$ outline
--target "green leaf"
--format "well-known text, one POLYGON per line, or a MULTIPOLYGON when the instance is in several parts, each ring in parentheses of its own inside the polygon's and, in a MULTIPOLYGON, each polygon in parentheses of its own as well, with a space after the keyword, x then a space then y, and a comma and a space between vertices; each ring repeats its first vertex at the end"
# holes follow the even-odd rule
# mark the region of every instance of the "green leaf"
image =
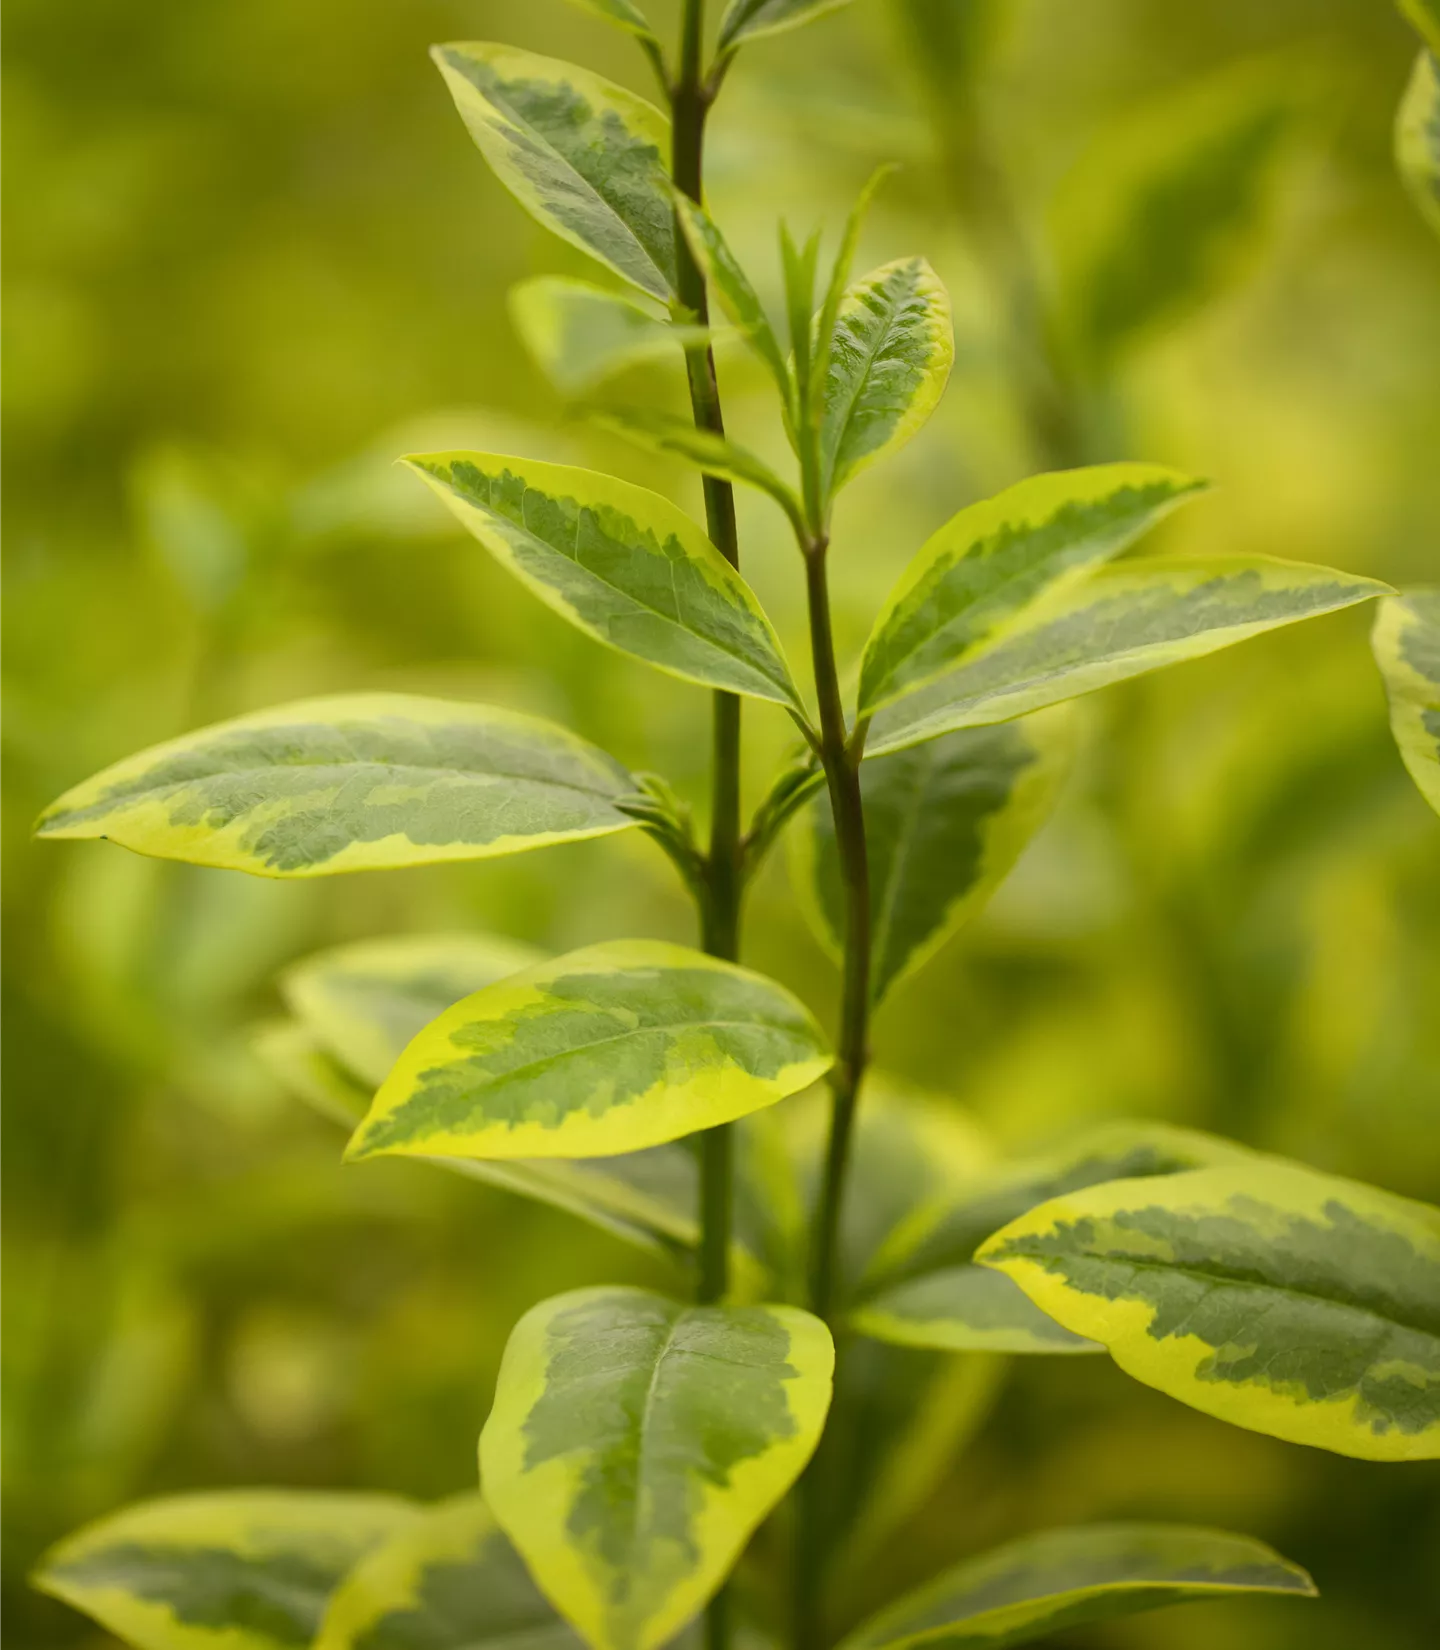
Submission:
POLYGON ((482 544, 551 607, 594 638, 687 680, 800 708, 800 701, 773 628, 750 589, 696 524, 668 500, 639 487, 587 470, 489 454, 456 452, 412 456, 406 460, 482 544))
POLYGON ((928 263, 919 257, 883 265, 849 286, 839 304, 827 360, 821 440, 822 474, 826 496, 832 496, 865 466, 907 442, 928 420, 945 388, 955 353, 948 295, 928 263))
POLYGON ((66 793, 41 815, 36 834, 52 838, 109 838, 141 853, 276 877, 302 877, 487 857, 624 830, 635 823, 615 805, 636 788, 634 779, 607 754, 554 724, 508 710, 400 694, 364 694, 314 699, 242 716, 163 743, 121 761, 66 793))
POLYGON ((1241 270, 1266 221, 1279 158, 1297 112, 1297 82, 1293 65, 1246 64, 1178 91, 1118 123, 1073 172, 1057 203, 1056 240, 1061 262, 1061 285, 1076 345, 1091 364, 1105 369, 1126 346, 1202 306, 1241 270))
POLYGON ((612 24, 646 42, 658 43, 652 27, 638 7, 629 0, 570 0, 571 4, 612 24))
POLYGON ((647 451, 682 459, 706 473, 765 492, 779 504, 793 524, 803 532, 802 509, 794 493, 763 460, 724 436, 695 426, 692 422, 655 410, 633 407, 629 408, 594 408, 589 415, 598 423, 616 432, 647 451))
POLYGON ((1399 10, 1419 33, 1432 52, 1440 58, 1440 0, 1398 0, 1399 10))
POLYGON ((1214 1137, 1159 1125, 1113 1124, 1086 1134, 1065 1151, 973 1174, 966 1183, 912 1207, 909 1218, 898 1224, 861 1281, 849 1322, 859 1332, 896 1344, 954 1350, 1023 1353, 1085 1353, 1101 1350, 1096 1341, 1068 1330, 1036 1307, 1010 1280, 975 1263, 976 1251, 992 1234, 1038 1204, 1078 1188, 1135 1177, 1168 1175, 1243 1158, 1242 1150, 1214 1137))
POLYGON ((833 264, 823 303, 814 323, 814 361, 811 373, 812 418, 817 429, 823 425, 831 356, 835 341, 836 323, 845 298, 860 233, 871 203, 880 186, 896 168, 892 163, 876 168, 862 189, 848 217, 833 264))
POLYGON ((769 366, 788 412, 793 413, 793 388, 788 362, 756 291, 713 220, 699 205, 677 192, 673 203, 694 257, 705 272, 723 309, 753 350, 769 366))
POLYGON ((487 1500, 550 1600, 596 1650, 649 1650, 665 1642, 700 1609, 724 1579, 750 1534, 793 1483, 817 1444, 830 1399, 834 1347, 823 1323, 795 1307, 689 1307, 637 1288, 594 1288, 562 1295, 530 1310, 511 1334, 499 1375, 495 1403, 480 1440, 481 1480, 487 1500))
POLYGON ((539 276, 517 283, 509 292, 509 307, 514 327, 535 362, 561 393, 573 396, 586 392, 605 379, 636 365, 669 357, 679 361, 682 350, 708 344, 711 334, 705 327, 674 324, 628 298, 581 280, 557 276, 539 276))
POLYGON ((1065 585, 1041 598, 966 657, 959 667, 882 710, 873 722, 869 754, 902 748, 956 728, 996 723, 1168 665, 1203 656, 1280 626, 1334 611, 1386 594, 1384 584, 1323 567, 1259 557, 1217 557, 1204 559, 1154 559, 1102 568, 1078 586, 1065 585))
POLYGON ((1117 463, 1030 477, 997 496, 963 509, 935 533, 917 553, 878 616, 863 656, 859 693, 859 714, 866 716, 960 664, 1023 617, 1038 599, 1081 581, 1101 565, 1120 554, 1205 484, 1161 467, 1134 463, 1117 463))
MULTIPOLYGON (((1069 765, 1074 727, 1068 709, 1058 709, 992 728, 966 729, 864 763, 861 770, 869 861, 872 928, 871 998, 878 1004, 897 983, 920 968, 984 905, 1049 813, 1069 765)), ((831 811, 822 797, 807 808, 802 828, 792 835, 792 870, 801 902, 823 944, 838 957, 844 934, 844 888, 831 811)))
POLYGON ((1368 1460, 1440 1458, 1440 1210, 1272 1159, 1251 1163, 1091 1188, 1045 1202, 995 1234, 976 1257, 1015 1280, 1041 1309, 1073 1332, 1099 1339, 1126 1372, 1192 1407, 1250 1430, 1368 1460))
POLYGON ((1395 135, 1396 163, 1402 178, 1426 221, 1440 234, 1440 61, 1433 50, 1422 49, 1418 56, 1398 112, 1395 135))
POLYGON ((537 966, 461 1001, 420 1032, 391 1071, 346 1156, 353 1160, 383 1153, 499 1158, 606 1156, 639 1150, 739 1117, 806 1087, 828 1069, 832 1059, 810 1014, 792 995, 765 978, 682 947, 638 939, 594 946, 537 966))
POLYGON ((1379 604, 1371 643, 1386 684, 1393 733, 1409 772, 1430 805, 1440 813, 1440 586, 1383 599, 1379 604))
POLYGON ((315 954, 288 969, 280 980, 281 993, 291 1011, 353 1076, 372 1089, 382 1083, 402 1050, 425 1026, 462 998, 541 961, 543 953, 526 943, 489 935, 457 933, 396 936, 335 947, 315 954))
POLYGON ((333 1588, 365 1553, 417 1518, 415 1505, 386 1496, 250 1490, 182 1495, 135 1505, 72 1534, 46 1554, 34 1579, 37 1588, 79 1609, 137 1650, 305 1650, 312 1642, 333 1588))
POLYGON ((848 4, 850 0, 732 0, 722 18, 717 48, 724 53, 752 40, 800 26, 824 14, 848 4))
POLYGON ((471 135, 500 181, 537 221, 658 300, 669 302, 675 286, 674 223, 666 163, 670 124, 659 110, 629 91, 579 67, 496 43, 455 43, 432 48, 432 53, 471 135))
POLYGON ((843 1641, 842 1650, 892 1650, 921 1645, 1001 1650, 1083 1624, 1193 1600, 1265 1594, 1313 1597, 1317 1592, 1308 1574, 1254 1539, 1215 1530, 1163 1524, 1098 1524, 1031 1535, 961 1564, 881 1611, 843 1641))
POLYGON ((522 1641, 527 1650, 582 1650, 581 1642, 537 1589, 524 1564, 478 1493, 457 1496, 426 1509, 416 1520, 366 1555, 333 1594, 313 1650, 482 1650, 488 1646, 509 1650, 522 1641))

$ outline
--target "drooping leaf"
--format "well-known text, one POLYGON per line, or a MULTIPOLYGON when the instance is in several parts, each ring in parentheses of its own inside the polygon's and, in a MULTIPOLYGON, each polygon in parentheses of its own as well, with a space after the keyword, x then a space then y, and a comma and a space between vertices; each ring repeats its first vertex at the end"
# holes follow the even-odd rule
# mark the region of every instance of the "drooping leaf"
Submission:
POLYGON ((1205 303, 1241 270, 1266 221, 1279 157, 1297 112, 1297 76, 1268 63, 1245 64, 1175 92, 1117 123, 1075 170, 1057 201, 1056 241, 1062 261, 1061 288, 1076 347, 1094 365, 1104 368, 1128 345, 1205 303))
POLYGON ((908 441, 928 419, 943 393, 953 360, 954 344, 948 295, 928 263, 920 257, 885 264, 849 286, 839 304, 826 367, 821 452, 826 497, 834 494, 865 466, 908 441))
POLYGON ((36 834, 56 838, 109 838, 142 853, 277 877, 298 877, 487 857, 624 830, 635 824, 615 803, 635 790, 635 780, 608 755, 568 731, 536 718, 499 708, 397 694, 365 694, 314 699, 246 715, 174 739, 127 758, 67 792, 41 815, 36 834))
POLYGON ((706 327, 677 325, 621 295, 581 280, 557 276, 539 276, 517 283, 509 292, 509 307, 514 327, 534 360, 559 391, 571 396, 586 392, 605 379, 640 363, 670 358, 679 363, 683 349, 707 344, 711 335, 706 327))
POLYGON ((716 224, 699 205, 677 193, 674 205, 692 253, 706 274, 724 310, 751 348, 768 365, 788 410, 792 410, 793 389, 788 362, 758 295, 716 224))
POLYGON ((1209 1529, 1163 1524, 1098 1524, 1031 1535, 961 1564, 881 1611, 843 1641, 842 1650, 894 1650, 919 1645, 1001 1650, 1080 1625, 1194 1600, 1264 1594, 1315 1597, 1316 1589, 1306 1572, 1252 1538, 1209 1529))
POLYGON ((482 453, 437 453, 406 459, 482 545, 551 607, 594 638, 687 680, 788 705, 800 704, 775 632, 748 586, 694 522, 667 499, 638 487, 592 471, 482 453))
POLYGON ((656 42, 656 35, 641 10, 630 0, 570 0, 571 4, 582 10, 589 12, 645 41, 656 42))
POLYGON ((461 1001, 420 1032, 391 1071, 347 1153, 351 1160, 386 1153, 508 1159, 605 1156, 638 1150, 740 1117, 815 1082, 832 1062, 820 1032, 804 1007, 784 989, 761 976, 684 948, 653 941, 620 941, 581 950, 532 968, 461 1001))
POLYGON ((697 427, 691 422, 654 409, 634 407, 620 408, 594 408, 592 418, 648 451, 685 460, 705 473, 759 489, 775 499, 793 523, 801 524, 801 507, 792 490, 762 459, 723 435, 697 427))
POLYGON ((730 0, 730 4, 723 15, 719 33, 718 46, 721 51, 726 51, 758 38, 794 28, 847 4, 850 0, 730 0))
POLYGON ((993 1234, 976 1258, 1015 1280, 1041 1309, 1073 1332, 1099 1339, 1126 1372, 1195 1408, 1250 1430, 1368 1460, 1440 1458, 1440 1210, 1271 1159, 1246 1164, 1091 1188, 1053 1199, 993 1234))
POLYGON ((1241 1149, 1214 1137, 1158 1125, 1113 1124, 1086 1134, 1065 1151, 971 1175, 968 1182, 913 1207, 909 1219, 897 1226, 861 1281, 849 1322, 860 1332, 895 1344, 956 1350, 1022 1353, 1083 1353, 1101 1350, 1096 1341, 1072 1332, 1037 1308, 1010 1280, 976 1263, 976 1251, 990 1236, 1028 1210, 1070 1190, 1118 1180, 1174 1174, 1243 1157, 1241 1149))
POLYGON ((1440 812, 1440 586, 1386 598, 1379 603, 1371 642, 1386 685, 1393 733, 1408 771, 1431 806, 1440 812))
POLYGON ((582 1650, 582 1643, 542 1595, 479 1494, 461 1494, 424 1510, 417 1519, 366 1555, 333 1593, 313 1650, 510 1650, 521 1642, 530 1650, 582 1650))
POLYGON ((1205 484, 1161 467, 1134 463, 1117 463, 1030 477, 995 497, 963 509, 932 536, 913 559, 876 620, 861 663, 859 714, 870 716, 895 699, 954 668, 1020 618, 1039 599, 1084 579, 1097 567, 1116 557, 1205 484))
POLYGON ((432 53, 472 137, 498 178, 532 216, 563 239, 586 252, 653 297, 669 302, 675 285, 674 224, 666 164, 670 124, 659 110, 629 91, 579 67, 496 43, 456 43, 434 47, 432 53))
POLYGON ((281 992, 290 1010, 357 1079, 373 1088, 383 1082, 401 1051, 425 1026, 460 999, 541 961, 543 953, 529 944, 493 935, 457 933, 394 936, 330 948, 294 964, 280 979, 281 992))
MULTIPOLYGON (((989 728, 963 729, 863 764, 861 774, 867 834, 872 921, 872 998, 878 1003, 902 979, 922 966, 987 901, 1050 811, 1068 766, 1074 739, 1069 708, 1059 707, 1034 717, 989 728)), ((823 798, 807 808, 801 828, 792 833, 792 868, 803 906, 822 942, 837 956, 843 944, 845 896, 832 813, 823 798)))
POLYGON ((1440 0, 1398 0, 1399 10, 1418 32, 1433 53, 1440 58, 1440 0))
POLYGON ((654 1650, 690 1619, 722 1582, 751 1532, 796 1479, 817 1443, 830 1399, 833 1347, 823 1323, 795 1307, 689 1307, 640 1289, 595 1288, 562 1295, 533 1308, 518 1324, 505 1350, 492 1411, 480 1439, 481 1477, 487 1501, 549 1599, 596 1650, 654 1650))
POLYGON ((417 1519, 416 1505, 386 1496, 291 1491, 239 1490, 188 1495, 141 1503, 91 1525, 66 1538, 46 1554, 34 1579, 36 1586, 87 1614, 137 1650, 308 1650, 332 1590, 365 1553, 417 1519))
POLYGON ((1168 665, 1203 656, 1280 626, 1354 605, 1387 593, 1381 583, 1327 568, 1260 557, 1218 557, 1206 559, 1156 559, 1104 567, 1076 586, 1065 586, 1034 603, 953 670, 880 711, 872 726, 868 751, 873 755, 902 748, 956 728, 996 723, 1168 665))
POLYGON ((1401 176, 1426 221, 1440 234, 1440 60, 1435 49, 1421 49, 1398 110, 1395 133, 1396 163, 1401 176))

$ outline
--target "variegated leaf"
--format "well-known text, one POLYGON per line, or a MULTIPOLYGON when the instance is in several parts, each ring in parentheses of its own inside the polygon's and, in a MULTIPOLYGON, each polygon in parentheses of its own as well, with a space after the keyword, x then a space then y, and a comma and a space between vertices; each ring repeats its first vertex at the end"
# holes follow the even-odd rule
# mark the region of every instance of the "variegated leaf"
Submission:
POLYGON ((313 1650, 512 1650, 521 1643, 529 1650, 582 1650, 582 1642, 539 1591, 523 1562, 478 1493, 460 1495, 425 1509, 417 1519, 367 1554, 333 1593, 313 1650))
POLYGON ((137 1650, 305 1650, 312 1642, 333 1589, 365 1553, 414 1522, 420 1510, 411 1503, 388 1497, 290 1491, 238 1490, 181 1496, 138 1504, 67 1537, 44 1557, 34 1581, 39 1588, 81 1610, 137 1650))
POLYGON ((1055 232, 1062 296, 1077 350, 1103 372, 1127 346, 1183 318, 1235 279, 1264 229, 1284 147, 1299 108, 1301 78, 1264 61, 1240 64, 1190 85, 1169 89, 1162 98, 1117 122, 1073 171, 1058 197, 1055 232))
POLYGON ((532 216, 563 239, 586 252, 653 297, 669 302, 675 283, 674 219, 666 163, 670 140, 668 120, 659 110, 629 91, 579 67, 498 43, 456 43, 434 47, 431 51, 472 137, 498 178, 532 216))
POLYGON ((727 51, 755 39, 797 27, 849 3, 849 0, 732 0, 722 18, 718 44, 720 51, 727 51))
POLYGON ((841 1650, 896 1650, 912 1646, 944 1646, 948 1650, 1003 1650, 1077 1626, 1189 1601, 1272 1594, 1311 1597, 1317 1592, 1307 1573, 1255 1539, 1215 1530, 1166 1524, 1095 1525, 1031 1535, 961 1564, 887 1607, 844 1640, 841 1650))
POLYGON ((493 935, 457 933, 395 936, 335 947, 306 958, 282 974, 279 988, 290 1010, 352 1075, 373 1089, 384 1080, 402 1050, 423 1028, 460 999, 541 961, 544 954, 531 945, 493 935))
POLYGON ((886 264, 851 284, 840 301, 828 354, 821 435, 822 478, 827 497, 839 491, 860 469, 909 440, 928 420, 946 386, 955 351, 948 295, 928 263, 919 257, 886 264))
POLYGON ((504 1159, 603 1156, 632 1152, 740 1117, 806 1087, 828 1068, 832 1058, 813 1019, 793 995, 759 975, 678 946, 649 941, 621 941, 580 950, 523 972, 457 1003, 416 1037, 391 1071, 346 1155, 353 1160, 383 1153, 504 1159))
POLYGON ((748 586, 691 519, 662 496, 595 472, 499 455, 457 452, 414 456, 406 460, 485 547, 550 606, 594 638, 687 680, 799 708, 800 702, 773 629, 748 586))
POLYGON ((677 325, 628 298, 581 280, 557 276, 539 276, 517 283, 509 292, 509 307, 514 327, 534 360, 561 393, 575 396, 591 389, 602 380, 645 362, 670 358, 679 365, 683 349, 707 344, 711 335, 706 327, 677 325))
POLYGON ((1396 161, 1401 177, 1424 218, 1440 234, 1440 57, 1433 48, 1420 50, 1397 114, 1395 137, 1396 161))
POLYGON ((957 728, 993 724, 1168 665, 1206 655, 1280 626, 1351 606, 1387 593, 1383 584, 1328 568, 1259 557, 1218 557, 1204 560, 1158 559, 1104 567, 1076 586, 1064 586, 1032 604, 950 672, 881 710, 871 727, 870 754, 900 749, 957 728))
MULTIPOLYGON (((878 1004, 898 982, 922 966, 985 904, 1049 813, 1069 765, 1074 730, 1068 707, 1058 708, 993 728, 963 729, 863 764, 861 775, 867 833, 872 920, 872 997, 878 1004)), ((790 839, 792 872, 804 908, 822 942, 838 957, 844 941, 844 890, 831 810, 824 798, 812 802, 790 839)))
POLYGON ((109 838, 141 853, 277 877, 301 877, 486 857, 624 830, 635 822, 615 805, 637 788, 634 779, 608 755, 559 726, 508 710, 397 694, 363 694, 310 700, 239 717, 161 744, 121 761, 66 793, 40 816, 36 834, 56 838, 109 838))
POLYGON ((817 1444, 830 1400, 834 1347, 822 1322, 795 1307, 689 1307, 640 1289, 595 1288, 559 1296, 532 1309, 518 1324, 505 1350, 493 1409, 480 1440, 481 1483, 488 1502, 548 1598, 595 1650, 654 1650, 696 1614, 726 1576, 752 1531, 791 1486, 817 1444))
POLYGON ((861 1281, 849 1321, 860 1332, 895 1344, 955 1350, 1045 1354, 1099 1352, 1098 1342, 1071 1331, 1036 1307, 1010 1280, 976 1263, 976 1251, 993 1233, 1033 1207, 1070 1190, 1134 1177, 1167 1175, 1244 1158, 1241 1149, 1215 1137, 1159 1125, 1121 1123, 1107 1126, 1083 1136, 1065 1152, 999 1166, 912 1208, 908 1219, 898 1224, 861 1281))
POLYGON ((1248 1164, 1094 1187, 1047 1201, 993 1235, 976 1257, 1015 1281, 1042 1310, 1074 1333, 1101 1340, 1122 1369, 1177 1399, 1240 1427, 1372 1461, 1440 1458, 1440 1210, 1275 1160, 1257 1159, 1248 1164))
POLYGON ((1155 465, 1117 463, 1030 477, 996 496, 962 510, 934 534, 913 559, 876 620, 861 663, 859 714, 871 716, 890 702, 962 664, 1042 598, 1083 580, 1097 567, 1116 557, 1205 484, 1155 465))
POLYGON ((317 1036, 307 1027, 294 1020, 275 1019, 254 1027, 251 1036, 251 1047, 262 1066, 282 1089, 328 1120, 352 1131, 369 1110, 373 1089, 353 1076, 326 1050, 317 1036))
POLYGON ((1379 604, 1371 642, 1387 688, 1392 729, 1403 759, 1417 786, 1433 808, 1440 813, 1440 586, 1384 599, 1379 604))

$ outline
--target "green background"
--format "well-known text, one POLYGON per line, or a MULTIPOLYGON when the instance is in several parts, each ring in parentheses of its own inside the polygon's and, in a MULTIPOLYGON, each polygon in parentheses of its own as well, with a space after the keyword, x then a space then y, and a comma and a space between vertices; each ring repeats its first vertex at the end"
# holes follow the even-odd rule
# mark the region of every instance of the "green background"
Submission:
MULTIPOLYGON (((200 722, 310 693, 390 688, 489 699, 556 718, 703 799, 707 696, 591 644, 510 582, 390 460, 405 450, 463 444, 611 467, 699 509, 696 483, 576 426, 526 361, 504 313, 508 285, 537 271, 586 271, 505 196, 470 145, 424 52, 431 40, 501 37, 649 88, 629 43, 556 1, 326 0, 11 0, 5 12, 6 447, 5 1006, 5 1613, 16 1648, 104 1643, 82 1618, 27 1591, 24 1574, 45 1545, 78 1523, 143 1494, 244 1481, 442 1494, 472 1484, 474 1444, 509 1325, 538 1297, 597 1280, 656 1280, 632 1253, 559 1215, 403 1162, 340 1167, 335 1135, 280 1095, 249 1052, 247 1027, 276 1008, 275 969, 324 943, 397 931, 483 927, 561 949, 628 934, 691 940, 691 916, 663 859, 635 834, 495 863, 284 885, 146 861, 102 844, 33 846, 28 825, 45 801, 108 761, 200 722)), ((832 562, 840 629, 852 657, 880 600, 924 536, 959 507, 1059 458, 1139 456, 1213 477, 1218 489, 1164 529, 1157 548, 1317 560, 1403 585, 1440 574, 1440 253, 1392 176, 1389 129, 1416 43, 1379 0, 1028 1, 999 18, 979 108, 1039 256, 1087 230, 1087 193, 1050 212, 1074 166, 1131 114, 1246 60, 1292 87, 1298 111, 1261 215, 1203 305, 1153 332, 1079 408, 1070 450, 1038 437, 1002 327, 992 248, 947 185, 897 0, 860 0, 842 13, 745 53, 713 123, 711 206, 773 293, 772 219, 833 230, 873 164, 902 160, 862 243, 862 263, 923 252, 955 296, 958 362, 945 403, 920 440, 845 494, 832 562)), ((1415 1196, 1440 1199, 1440 832, 1395 755, 1361 610, 1330 617, 1095 699, 1080 767, 1057 813, 981 921, 882 1011, 875 1042, 884 1065, 956 1097, 1015 1148, 1114 1114, 1196 1124, 1415 1196)), ((1397 1469, 1338 1459, 1226 1428, 1130 1382, 1103 1359, 1018 1364, 992 1424, 866 1585, 869 1604, 982 1545, 1053 1523, 1159 1515, 1260 1534, 1314 1571, 1328 1601, 1193 1608, 1069 1636, 1075 1647, 1422 1650, 1440 1618, 1440 1463, 1397 1469)), ((836 984, 774 863, 753 900, 746 956, 829 1013, 836 984)), ((799 660, 804 655, 799 570, 772 505, 741 499, 745 569, 799 660)), ((774 457, 779 440, 758 371, 729 349, 720 361, 732 429, 774 457)), ((750 796, 788 747, 782 712, 747 711, 750 796)), ((623 388, 683 408, 679 374, 650 368, 623 388)), ((918 0, 928 65, 959 5, 918 0)))

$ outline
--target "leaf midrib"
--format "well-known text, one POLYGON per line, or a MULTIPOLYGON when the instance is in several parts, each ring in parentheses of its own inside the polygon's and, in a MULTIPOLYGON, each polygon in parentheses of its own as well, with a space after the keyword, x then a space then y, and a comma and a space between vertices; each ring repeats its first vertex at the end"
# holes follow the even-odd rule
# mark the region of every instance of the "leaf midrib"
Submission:
MULTIPOLYGON (((851 426, 855 410, 865 386, 869 383, 874 364, 888 338, 897 328, 897 317, 903 305, 886 293, 887 312, 882 323, 877 329, 875 341, 865 352, 863 370, 855 377, 853 390, 844 400, 845 414, 837 423, 835 436, 827 464, 827 480, 833 483, 833 477, 847 433, 851 426)), ((857 306, 864 307, 857 298, 857 306)))

